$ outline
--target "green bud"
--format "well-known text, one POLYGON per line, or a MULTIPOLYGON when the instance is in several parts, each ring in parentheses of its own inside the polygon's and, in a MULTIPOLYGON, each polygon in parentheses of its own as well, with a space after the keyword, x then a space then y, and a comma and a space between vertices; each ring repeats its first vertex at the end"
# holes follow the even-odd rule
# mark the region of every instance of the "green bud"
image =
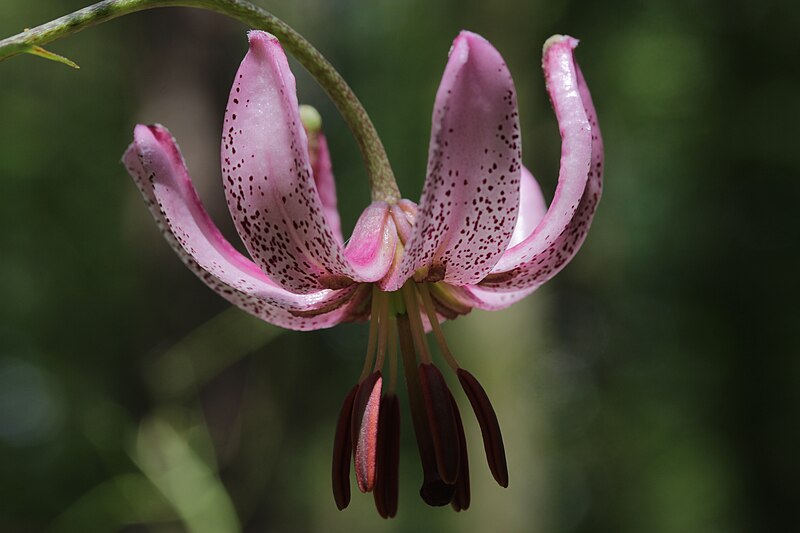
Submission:
POLYGON ((300 105, 299 110, 302 123, 307 132, 312 133, 316 133, 321 130, 322 120, 320 114, 314 107, 307 105, 300 105))

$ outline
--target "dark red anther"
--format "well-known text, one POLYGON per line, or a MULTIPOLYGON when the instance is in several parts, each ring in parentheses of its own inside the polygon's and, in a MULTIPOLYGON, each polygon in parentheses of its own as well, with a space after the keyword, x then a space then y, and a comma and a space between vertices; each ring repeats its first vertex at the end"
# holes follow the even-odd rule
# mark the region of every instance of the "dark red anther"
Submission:
POLYGON ((359 488, 362 492, 368 492, 373 489, 375 481, 376 459, 376 451, 378 432, 379 411, 382 383, 382 378, 379 370, 369 375, 359 386, 353 405, 350 425, 356 475, 359 488))
POLYGON ((499 485, 503 487, 508 487, 508 470, 502 436, 497 417, 485 391, 476 379, 467 371, 463 369, 458 369, 457 374, 460 382, 472 406, 481 429, 488 464, 492 474, 499 485))
POLYGON ((432 471, 426 470, 423 464, 425 472, 423 484, 419 492, 421 497, 425 503, 431 506, 438 507, 444 506, 452 502, 455 492, 455 485, 444 483, 439 476, 437 471, 432 471))
POLYGON ((338 509, 342 510, 348 506, 350 501, 350 456, 352 448, 350 425, 354 401, 359 385, 355 385, 346 396, 339 414, 335 433, 332 472, 332 485, 334 498, 338 509))
POLYGON ((416 357, 408 314, 397 315, 398 338, 403 356, 403 363, 411 411, 411 416, 423 471, 423 482, 419 492, 421 497, 426 504, 433 506, 444 506, 451 502, 455 489, 453 485, 445 484, 439 476, 430 428, 419 381, 419 375, 416 364, 416 357))
POLYGON ((440 371, 432 364, 419 364, 419 377, 431 435, 433 442, 438 472, 441 479, 445 484, 454 485, 458 478, 460 458, 459 435, 450 392, 440 371))
POLYGON ((400 415, 398 397, 392 393, 387 393, 381 400, 378 431, 376 470, 376 480, 373 493, 377 510, 382 518, 392 518, 397 514, 398 500, 399 471, 400 433, 400 415))
POLYGON ((460 464, 458 478, 455 485, 455 491, 451 505, 456 512, 468 509, 471 501, 469 470, 469 464, 465 434, 462 422, 456 401, 451 394, 451 400, 459 434, 460 456, 460 464))

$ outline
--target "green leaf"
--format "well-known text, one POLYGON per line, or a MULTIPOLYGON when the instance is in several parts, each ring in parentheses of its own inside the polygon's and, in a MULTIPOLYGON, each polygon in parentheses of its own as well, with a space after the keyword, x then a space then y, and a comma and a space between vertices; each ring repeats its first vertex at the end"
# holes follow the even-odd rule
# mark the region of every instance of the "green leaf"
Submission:
POLYGON ((32 46, 28 49, 25 52, 33 55, 64 64, 75 69, 80 69, 80 66, 71 60, 65 57, 46 50, 39 46, 32 46))

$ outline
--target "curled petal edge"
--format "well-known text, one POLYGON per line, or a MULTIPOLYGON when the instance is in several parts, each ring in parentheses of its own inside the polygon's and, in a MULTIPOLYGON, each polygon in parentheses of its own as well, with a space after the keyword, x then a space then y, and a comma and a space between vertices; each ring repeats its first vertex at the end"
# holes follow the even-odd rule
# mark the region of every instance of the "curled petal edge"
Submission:
POLYGON ((574 60, 573 51, 579 42, 575 39, 565 36, 554 36, 545 44, 543 63, 548 88, 562 134, 562 151, 559 181, 553 201, 536 229, 524 240, 507 250, 489 275, 480 282, 480 287, 497 291, 516 291, 520 289, 534 289, 550 279, 571 260, 585 239, 602 192, 603 146, 598 122, 589 91, 579 67, 574 60))

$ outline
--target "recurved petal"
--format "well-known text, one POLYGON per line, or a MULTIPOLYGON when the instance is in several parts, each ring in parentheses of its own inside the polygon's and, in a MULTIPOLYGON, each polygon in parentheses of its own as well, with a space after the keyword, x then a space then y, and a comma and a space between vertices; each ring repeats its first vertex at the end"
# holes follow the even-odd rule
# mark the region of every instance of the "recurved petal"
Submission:
POLYGON ((454 42, 437 96, 434 109, 427 178, 424 186, 413 236, 407 247, 399 278, 401 282, 417 271, 416 278, 431 281, 444 280, 458 285, 475 283, 488 274, 506 248, 513 233, 518 211, 521 167, 520 156, 520 137, 515 87, 510 74, 500 54, 483 37, 463 31, 454 42))
POLYGON ((540 187, 531 172, 523 165, 522 170, 520 186, 520 205, 517 219, 513 234, 508 246, 511 247, 526 239, 533 231, 542 219, 547 211, 547 205, 540 187))
POLYGON ((243 256, 223 237, 206 212, 191 181, 178 148, 168 131, 160 125, 135 127, 134 140, 123 157, 123 162, 139 188, 148 207, 169 243, 184 262, 201 280, 233 304, 266 321, 289 329, 308 330, 329 327, 349 318, 366 294, 355 286, 341 291, 322 290, 312 294, 298 295, 283 290, 265 276, 253 262, 243 256))
POLYGON ((573 57, 573 50, 577 45, 577 40, 564 36, 554 36, 545 45, 543 64, 547 85, 560 127, 562 138, 561 170, 554 198, 546 214, 531 235, 505 253, 489 275, 481 282, 480 286, 499 290, 534 289, 553 277, 575 254, 584 241, 602 192, 603 146, 600 131, 591 97, 580 70, 573 57))
POLYGON ((481 285, 468 286, 460 287, 461 291, 453 291, 454 296, 462 303, 472 308, 476 308, 484 310, 493 311, 504 309, 520 301, 535 291, 537 287, 501 290, 481 285))
POLYGON ((325 210, 316 187, 309 159, 307 137, 300 119, 294 78, 278 39, 264 32, 252 30, 249 34, 250 48, 236 75, 225 114, 221 152, 223 178, 228 204, 238 232, 253 259, 271 279, 286 290, 299 293, 310 293, 326 288, 320 280, 345 278, 360 281, 359 276, 348 265, 343 249, 326 219, 325 210))
MULTIPOLYGON (((446 319, 454 319, 461 315, 467 314, 474 308, 492 311, 503 309, 523 299, 533 292, 536 288, 527 288, 510 290, 504 290, 478 285, 458 286, 442 283, 430 285, 432 299, 441 323, 446 319)), ((427 316, 423 316, 423 324, 426 328, 426 332, 430 330, 429 322, 427 316)))
POLYGON ((326 138, 323 133, 319 132, 315 136, 314 143, 310 143, 310 153, 312 170, 316 187, 319 195, 326 219, 334 235, 339 243, 343 242, 340 216, 337 207, 337 197, 331 160, 326 138))
POLYGON ((390 213, 390 206, 384 202, 374 202, 367 207, 360 217, 347 244, 345 254, 348 260, 359 272, 361 279, 368 282, 378 281, 386 275, 394 259, 397 242, 397 232, 393 218, 390 213))

